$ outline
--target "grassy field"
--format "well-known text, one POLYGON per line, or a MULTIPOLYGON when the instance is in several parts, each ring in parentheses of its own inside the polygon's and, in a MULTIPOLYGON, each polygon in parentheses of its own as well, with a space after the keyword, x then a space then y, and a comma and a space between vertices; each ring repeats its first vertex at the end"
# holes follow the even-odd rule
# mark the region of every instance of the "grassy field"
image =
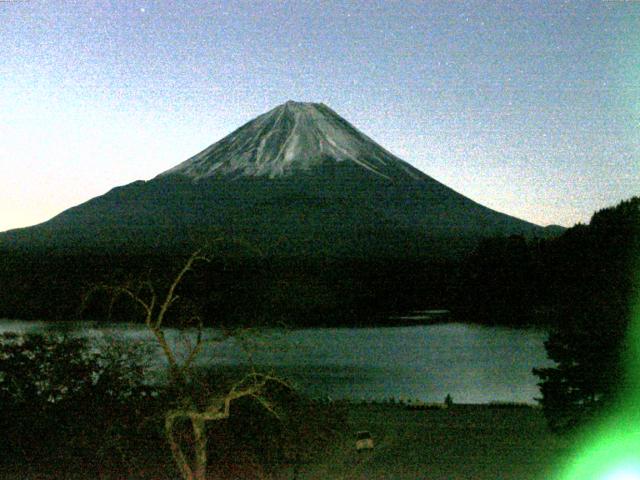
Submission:
MULTIPOLYGON (((307 463, 299 465, 296 472, 290 467, 271 477, 251 475, 251 479, 266 478, 273 480, 387 479, 394 480, 553 480, 555 471, 570 452, 570 439, 549 433, 540 409, 520 406, 456 405, 448 409, 412 409, 396 404, 344 404, 347 420, 330 448, 315 455, 307 463), (369 430, 376 444, 372 452, 358 453, 355 448, 356 432, 369 430)), ((91 478, 80 469, 68 468, 64 473, 55 466, 22 465, 9 469, 0 469, 0 480, 10 479, 39 480, 64 478, 70 480, 91 478)), ((113 472, 104 464, 104 473, 98 476, 104 480, 127 479, 172 479, 167 466, 156 465, 144 472, 113 472)))
MULTIPOLYGON (((569 453, 569 440, 548 432, 541 410, 529 407, 508 407, 461 405, 446 409, 410 410, 403 406, 383 405, 350 405, 347 424, 334 447, 309 464, 300 467, 297 479, 367 479, 492 480, 551 480, 558 466, 569 453), (365 453, 357 453, 355 449, 355 433, 361 430, 369 430, 375 441, 375 450, 365 453)), ((292 471, 280 478, 295 478, 292 471)))

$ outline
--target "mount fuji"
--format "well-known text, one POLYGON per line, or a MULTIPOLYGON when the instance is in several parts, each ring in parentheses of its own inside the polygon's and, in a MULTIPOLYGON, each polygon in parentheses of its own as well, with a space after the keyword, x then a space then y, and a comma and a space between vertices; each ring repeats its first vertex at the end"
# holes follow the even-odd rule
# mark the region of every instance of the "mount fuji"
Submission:
POLYGON ((456 255, 469 249, 482 237, 515 234, 545 236, 544 228, 482 206, 423 173, 383 148, 325 105, 289 101, 259 116, 189 159, 147 181, 138 181, 117 188, 61 213, 45 223, 0 234, 0 248, 25 247, 31 249, 96 249, 103 251, 185 250, 215 235, 232 240, 240 240, 270 254, 285 256, 314 256, 360 258, 385 257, 425 257, 456 255))

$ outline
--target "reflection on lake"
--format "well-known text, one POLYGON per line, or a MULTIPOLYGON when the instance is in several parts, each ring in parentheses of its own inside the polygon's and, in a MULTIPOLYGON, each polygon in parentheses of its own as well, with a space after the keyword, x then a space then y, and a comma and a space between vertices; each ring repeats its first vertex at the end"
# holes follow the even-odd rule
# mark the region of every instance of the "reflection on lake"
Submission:
MULTIPOLYGON (((440 403, 448 393, 459 403, 483 403, 493 401, 532 402, 539 394, 531 368, 550 365, 543 346, 547 333, 535 330, 521 330, 450 323, 437 325, 391 328, 329 329, 321 328, 285 331, 270 331, 258 339, 259 347, 252 351, 253 362, 289 378, 308 394, 333 398, 383 400, 391 397, 440 403)), ((154 342, 144 325, 81 323, 63 324, 0 320, 0 331, 28 332, 65 331, 71 334, 112 342, 154 342)), ((235 366, 247 363, 246 355, 233 338, 220 343, 208 344, 199 357, 199 365, 235 366)), ((185 336, 176 330, 168 329, 168 338, 184 353, 184 343, 194 338, 193 333, 185 336)), ((163 360, 159 349, 150 364, 160 367, 163 360)), ((205 338, 212 339, 217 336, 217 330, 205 329, 205 338)))

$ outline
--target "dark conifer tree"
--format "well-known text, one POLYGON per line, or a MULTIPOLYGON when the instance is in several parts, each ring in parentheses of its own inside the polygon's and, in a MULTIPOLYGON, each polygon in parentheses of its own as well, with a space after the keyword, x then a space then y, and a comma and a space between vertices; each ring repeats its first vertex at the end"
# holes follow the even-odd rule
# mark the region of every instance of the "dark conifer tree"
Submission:
POLYGON ((626 347, 626 336, 630 321, 632 301, 639 292, 638 286, 634 284, 634 266, 640 253, 640 197, 635 197, 614 207, 602 210, 594 214, 588 226, 578 225, 559 238, 549 255, 556 263, 554 284, 561 302, 560 320, 545 345, 548 357, 557 363, 553 368, 534 369, 534 374, 540 378, 541 403, 551 428, 557 431, 568 430, 593 418, 613 402, 624 387, 624 367, 622 361, 626 347))

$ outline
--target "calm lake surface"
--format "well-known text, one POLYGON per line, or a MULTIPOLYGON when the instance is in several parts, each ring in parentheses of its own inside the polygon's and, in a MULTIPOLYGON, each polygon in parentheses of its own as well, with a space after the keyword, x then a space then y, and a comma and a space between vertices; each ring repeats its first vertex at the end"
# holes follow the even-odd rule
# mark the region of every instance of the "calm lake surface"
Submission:
MULTIPOLYGON (((441 402, 448 393, 459 403, 484 403, 494 401, 533 403, 539 394, 531 368, 553 365, 547 358, 543 343, 547 336, 546 332, 448 323, 436 325, 388 328, 332 329, 319 328, 287 331, 269 331, 253 341, 250 350, 254 364, 271 369, 290 379, 304 391, 317 397, 376 400, 398 399, 441 402)), ((74 335, 87 336, 98 346, 101 342, 148 343, 154 348, 153 340, 143 325, 98 323, 70 324, 0 320, 0 331, 27 332, 64 331, 74 335)), ((234 338, 207 345, 198 358, 200 365, 236 366, 247 364, 247 356, 234 338)), ((185 351, 185 344, 194 338, 194 333, 188 334, 169 329, 167 334, 178 350, 185 351)), ((159 350, 151 353, 150 370, 162 371, 163 359, 159 350)), ((213 339, 218 333, 215 329, 206 329, 204 338, 213 339)))

